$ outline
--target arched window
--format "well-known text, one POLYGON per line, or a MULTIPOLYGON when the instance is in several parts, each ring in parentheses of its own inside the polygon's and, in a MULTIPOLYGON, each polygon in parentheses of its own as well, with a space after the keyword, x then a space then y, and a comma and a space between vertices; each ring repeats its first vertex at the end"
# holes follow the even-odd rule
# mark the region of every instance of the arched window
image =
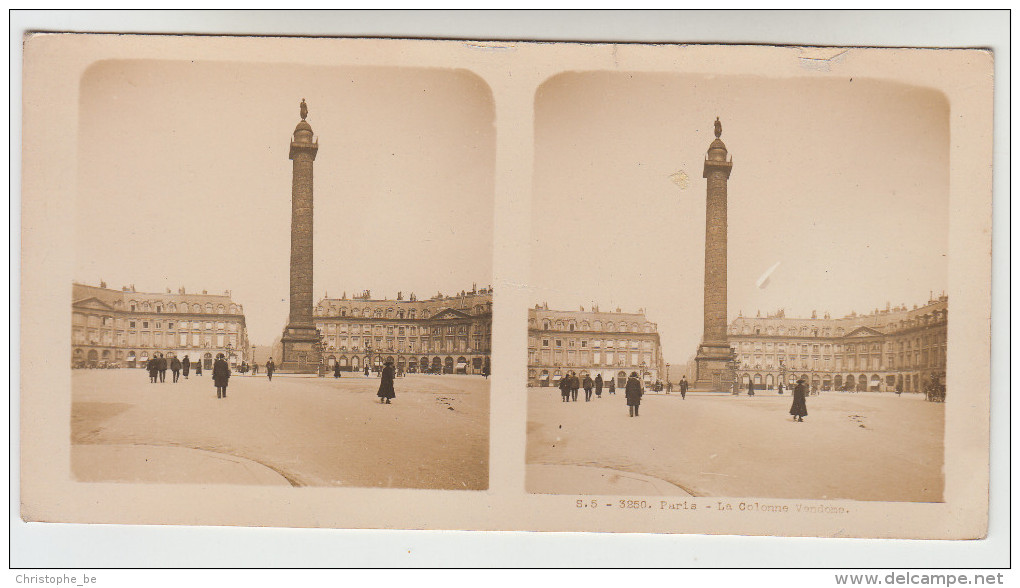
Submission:
POLYGON ((167 304, 167 311, 173 313, 177 312, 177 308, 175 303, 171 302, 167 304))
POLYGON ((386 319, 387 318, 393 318, 394 314, 394 309, 392 308, 387 308, 385 312, 386 319))
POLYGON ((603 327, 603 323, 599 320, 595 320, 593 324, 593 327, 595 331, 601 331, 603 327))
POLYGON ((232 314, 237 314, 237 305, 233 303, 230 306, 229 312, 232 314))
POLYGON ((614 332, 615 330, 615 326, 613 322, 608 322, 606 325, 606 331, 610 332, 614 332))
POLYGON ((205 312, 208 313, 212 313, 213 311, 213 306, 211 302, 205 304, 205 312))
POLYGON ((216 312, 219 314, 223 314, 225 311, 225 306, 222 304, 218 304, 216 308, 216 312))
POLYGON ((548 330, 552 329, 551 328, 551 324, 549 320, 547 319, 546 318, 543 322, 543 329, 548 330))

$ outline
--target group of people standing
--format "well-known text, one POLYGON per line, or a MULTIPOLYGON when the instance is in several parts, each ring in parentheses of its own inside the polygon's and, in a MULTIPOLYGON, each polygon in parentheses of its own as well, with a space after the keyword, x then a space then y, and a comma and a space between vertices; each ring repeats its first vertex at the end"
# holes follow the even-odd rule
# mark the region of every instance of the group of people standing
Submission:
POLYGON ((601 398, 603 389, 607 389, 608 394, 615 394, 615 381, 611 377, 608 381, 608 388, 599 373, 594 380, 587 373, 582 379, 578 377, 576 373, 571 371, 566 374, 559 382, 559 387, 563 402, 577 401, 579 391, 582 387, 585 391, 585 401, 591 401, 594 392, 595 397, 601 398))
MULTIPOLYGON (((187 354, 183 359, 178 359, 175 355, 171 355, 169 360, 161 353, 157 352, 145 363, 150 379, 150 383, 165 382, 166 371, 169 369, 172 373, 172 383, 178 382, 181 375, 187 380, 193 363, 187 354)), ((218 353, 213 366, 213 381, 217 391, 217 399, 225 398, 231 371, 223 353, 218 353)), ((265 365, 266 375, 271 382, 276 367, 271 356, 265 365)), ((196 376, 202 376, 202 361, 194 362, 196 376)), ((258 373, 257 364, 253 363, 252 370, 254 375, 258 373)))
MULTIPOLYGON (((172 355, 169 360, 161 353, 157 352, 146 362, 146 366, 150 379, 150 383, 165 382, 166 371, 169 368, 172 373, 172 382, 176 383, 182 374, 187 379, 189 375, 191 363, 187 355, 181 360, 172 355)), ((201 363, 196 361, 196 375, 201 375, 201 363)))
MULTIPOLYGON (((608 378, 608 386, 599 373, 593 380, 587 373, 582 379, 575 372, 568 372, 559 382, 562 402, 577 402, 579 390, 583 388, 585 392, 585 402, 591 401, 593 396, 600 399, 604 389, 611 395, 616 395, 616 384, 614 378, 608 378)), ((639 408, 644 391, 637 372, 632 372, 628 378, 625 387, 625 395, 630 417, 639 416, 639 408)))

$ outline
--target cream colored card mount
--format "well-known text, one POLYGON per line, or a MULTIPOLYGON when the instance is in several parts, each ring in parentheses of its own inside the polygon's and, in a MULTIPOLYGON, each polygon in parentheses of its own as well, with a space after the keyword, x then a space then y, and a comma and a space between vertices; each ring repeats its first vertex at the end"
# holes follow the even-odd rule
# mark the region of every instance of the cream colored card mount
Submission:
POLYGON ((992 55, 979 50, 430 41, 411 40, 38 34, 25 39, 22 173, 21 502, 25 521, 356 528, 574 531, 960 539, 984 537, 988 514, 992 55))

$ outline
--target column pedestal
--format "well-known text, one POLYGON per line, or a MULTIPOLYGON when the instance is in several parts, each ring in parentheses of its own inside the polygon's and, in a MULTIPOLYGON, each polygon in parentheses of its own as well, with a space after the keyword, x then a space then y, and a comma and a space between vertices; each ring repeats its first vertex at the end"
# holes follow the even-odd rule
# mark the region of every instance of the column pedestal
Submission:
POLYGON ((314 327, 302 326, 287 326, 281 339, 283 350, 283 356, 278 367, 281 372, 308 374, 317 373, 321 359, 318 331, 314 327))
POLYGON ((732 369, 730 364, 735 358, 735 352, 725 343, 706 343, 699 346, 697 354, 695 358, 697 371, 696 378, 692 386, 692 391, 704 392, 731 393, 733 380, 732 369))

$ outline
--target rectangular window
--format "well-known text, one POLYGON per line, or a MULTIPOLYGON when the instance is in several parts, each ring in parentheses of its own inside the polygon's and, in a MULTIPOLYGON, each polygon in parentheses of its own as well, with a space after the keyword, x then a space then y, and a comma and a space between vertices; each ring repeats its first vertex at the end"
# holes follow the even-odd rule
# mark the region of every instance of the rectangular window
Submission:
POLYGON ((542 342, 542 346, 545 347, 549 347, 550 341, 549 339, 543 339, 542 342))
POLYGON ((142 328, 149 328, 149 324, 148 321, 143 321, 142 324, 142 328))

